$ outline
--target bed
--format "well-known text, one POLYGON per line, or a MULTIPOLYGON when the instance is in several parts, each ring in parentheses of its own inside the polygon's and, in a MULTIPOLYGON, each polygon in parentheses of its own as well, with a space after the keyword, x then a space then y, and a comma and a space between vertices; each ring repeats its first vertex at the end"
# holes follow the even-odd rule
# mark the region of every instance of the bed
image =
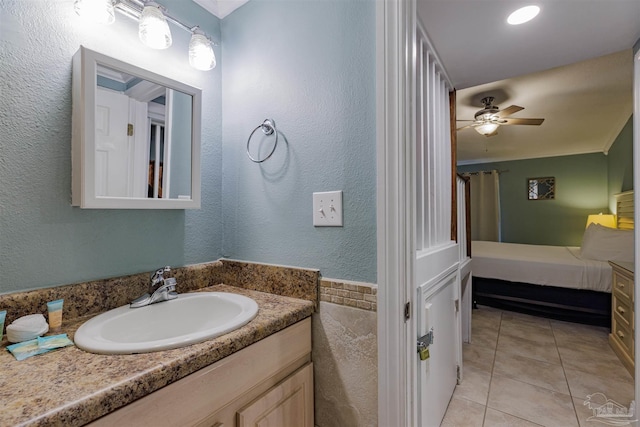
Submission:
POLYGON ((620 261, 633 262, 633 192, 626 192, 617 197, 619 229, 611 229, 592 223, 585 231, 581 247, 565 247, 477 241, 472 242, 472 251, 473 296, 474 306, 480 304, 568 321, 605 326, 611 326, 611 267, 608 261, 620 261))

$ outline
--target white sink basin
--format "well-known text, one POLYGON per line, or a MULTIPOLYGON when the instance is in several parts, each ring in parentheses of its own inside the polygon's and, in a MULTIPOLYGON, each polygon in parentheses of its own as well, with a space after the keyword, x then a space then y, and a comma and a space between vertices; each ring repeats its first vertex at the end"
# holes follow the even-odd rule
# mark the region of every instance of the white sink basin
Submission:
POLYGON ((139 308, 131 308, 127 305, 108 311, 85 322, 76 332, 74 340, 78 347, 88 352, 104 354, 126 354, 150 352, 182 347, 207 340, 235 330, 248 323, 258 314, 258 304, 250 298, 238 294, 215 292, 199 292, 201 293, 180 294, 177 299, 162 302, 139 308))

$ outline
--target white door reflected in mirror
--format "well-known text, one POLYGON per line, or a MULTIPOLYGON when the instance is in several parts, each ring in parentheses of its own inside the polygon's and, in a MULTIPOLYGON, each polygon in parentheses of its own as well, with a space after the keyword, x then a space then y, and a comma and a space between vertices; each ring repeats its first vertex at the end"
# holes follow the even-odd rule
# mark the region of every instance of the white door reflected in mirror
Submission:
POLYGON ((190 176, 191 172, 190 156, 191 152, 191 97, 181 92, 102 66, 98 66, 96 101, 96 197, 175 198, 188 200, 191 196, 190 176))
POLYGON ((101 197, 107 196, 116 197, 127 197, 128 177, 127 157, 128 143, 127 132, 129 99, 125 95, 98 88, 97 92, 96 115, 96 196, 101 197))

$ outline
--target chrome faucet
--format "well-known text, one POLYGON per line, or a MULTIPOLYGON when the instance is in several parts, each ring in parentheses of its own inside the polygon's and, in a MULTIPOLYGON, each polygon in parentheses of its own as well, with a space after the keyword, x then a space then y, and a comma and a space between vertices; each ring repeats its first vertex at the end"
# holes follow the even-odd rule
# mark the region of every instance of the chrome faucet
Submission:
POLYGON ((176 278, 164 278, 164 274, 171 272, 169 265, 155 271, 151 276, 148 292, 132 301, 130 304, 130 308, 136 308, 146 306, 155 303, 175 299, 178 295, 175 290, 176 284, 176 278))

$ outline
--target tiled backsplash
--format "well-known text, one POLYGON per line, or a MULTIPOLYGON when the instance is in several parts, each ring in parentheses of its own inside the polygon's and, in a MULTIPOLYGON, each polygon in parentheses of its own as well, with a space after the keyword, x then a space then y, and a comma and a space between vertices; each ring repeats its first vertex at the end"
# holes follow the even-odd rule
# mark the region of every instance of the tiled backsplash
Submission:
POLYGON ((365 283, 331 279, 321 279, 320 286, 321 301, 317 312, 313 314, 313 351, 314 373, 315 421, 316 427, 345 426, 377 426, 377 391, 378 387, 377 366, 377 286, 365 283))
MULTIPOLYGON (((172 269, 170 276, 177 278, 177 292, 182 293, 223 283, 232 286, 313 301, 318 306, 318 283, 320 275, 318 270, 304 269, 222 259, 218 261, 192 265, 172 269)), ((63 320, 98 313, 127 304, 147 291, 151 272, 29 291, 0 295, 0 310, 7 310, 6 324, 10 324, 15 319, 25 315, 37 313, 47 314, 46 302, 64 298, 63 320)))
POLYGON ((222 259, 223 267, 219 272, 220 283, 224 283, 228 285, 285 296, 313 301, 317 309, 318 299, 318 282, 320 278, 320 272, 316 269, 307 269, 268 264, 222 259))
MULTIPOLYGON (((225 259, 217 261, 174 268, 170 275, 176 278, 178 293, 187 292, 222 283, 232 286, 313 301, 317 309, 319 295, 321 301, 377 312, 377 286, 373 284, 336 279, 320 278, 319 270, 290 267, 225 259)), ((73 318, 98 313, 127 304, 147 291, 150 273, 142 273, 132 275, 22 292, 0 295, 0 309, 7 309, 7 324, 21 316, 37 313, 46 313, 46 302, 58 299, 64 299, 64 318, 73 318)))
POLYGON ((366 283, 332 279, 322 278, 320 282, 320 300, 326 302, 358 308, 371 311, 377 311, 377 285, 366 283))

